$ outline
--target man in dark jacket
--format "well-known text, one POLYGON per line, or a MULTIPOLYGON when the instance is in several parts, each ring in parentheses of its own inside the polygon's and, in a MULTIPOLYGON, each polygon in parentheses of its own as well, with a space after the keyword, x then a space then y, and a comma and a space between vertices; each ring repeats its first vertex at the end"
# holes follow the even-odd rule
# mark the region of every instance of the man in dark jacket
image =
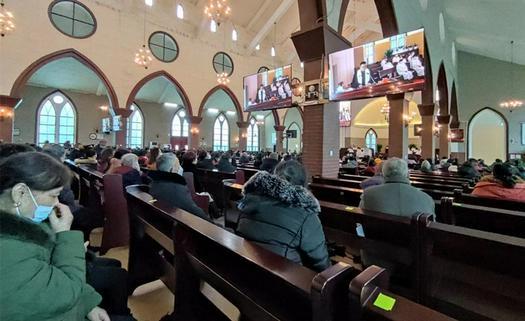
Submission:
POLYGON ((228 151, 221 156, 221 157, 219 162, 217 166, 217 169, 222 172, 227 172, 231 173, 236 171, 236 167, 234 167, 231 163, 231 153, 230 155, 228 151))
POLYGON ((266 158, 264 158, 260 167, 261 170, 266 171, 270 173, 272 173, 274 169, 279 162, 277 153, 272 153, 266 158))
POLYGON ((200 151, 199 153, 197 165, 196 164, 197 168, 212 170, 215 169, 213 162, 209 153, 205 151, 200 151))
POLYGON ((330 266, 330 262, 322 226, 318 216, 320 209, 320 205, 313 195, 304 187, 306 183, 306 173, 301 164, 293 160, 281 163, 275 168, 276 175, 261 171, 254 175, 244 186, 243 191, 244 197, 240 203, 239 208, 241 212, 236 233, 245 238, 253 241, 265 248, 292 261, 317 271, 322 271, 330 266))
POLYGON ((157 159, 157 171, 150 171, 148 176, 153 180, 150 186, 150 194, 155 198, 163 201, 174 207, 177 207, 209 221, 209 216, 200 208, 195 203, 192 198, 184 177, 178 174, 181 169, 177 157, 171 153, 165 153, 157 159))

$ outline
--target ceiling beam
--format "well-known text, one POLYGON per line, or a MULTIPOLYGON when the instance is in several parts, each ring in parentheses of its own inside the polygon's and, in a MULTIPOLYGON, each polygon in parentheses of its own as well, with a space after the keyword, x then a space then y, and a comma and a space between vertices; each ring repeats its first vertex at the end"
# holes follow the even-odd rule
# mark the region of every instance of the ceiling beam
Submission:
POLYGON ((247 30, 251 30, 255 23, 259 21, 259 20, 263 14, 268 8, 269 6, 273 1, 274 0, 265 0, 262 6, 257 10, 255 14, 250 20, 250 21, 246 27, 247 30))
POLYGON ((274 12, 257 34, 255 36, 251 42, 247 49, 247 53, 248 55, 252 54, 256 47, 264 38, 271 31, 274 24, 276 22, 285 14, 295 1, 296 0, 283 0, 279 6, 274 12))

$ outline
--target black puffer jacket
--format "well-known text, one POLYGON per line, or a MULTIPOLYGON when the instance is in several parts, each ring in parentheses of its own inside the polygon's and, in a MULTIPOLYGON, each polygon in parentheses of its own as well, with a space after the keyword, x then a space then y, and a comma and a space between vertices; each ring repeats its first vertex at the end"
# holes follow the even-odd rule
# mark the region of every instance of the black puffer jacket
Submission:
POLYGON ((318 201, 311 195, 307 189, 301 186, 296 186, 274 175, 261 171, 252 177, 244 186, 243 192, 244 197, 238 206, 241 212, 236 233, 245 238, 254 241, 265 248, 290 260, 320 272, 330 266, 330 262, 325 241, 324 233, 318 215, 320 208, 318 201))

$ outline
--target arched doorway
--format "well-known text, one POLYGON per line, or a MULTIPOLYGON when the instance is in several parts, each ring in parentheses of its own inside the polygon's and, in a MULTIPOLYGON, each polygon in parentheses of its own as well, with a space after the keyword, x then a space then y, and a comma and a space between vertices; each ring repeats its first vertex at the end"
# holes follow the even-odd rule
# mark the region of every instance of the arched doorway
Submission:
POLYGON ((504 160, 507 158, 508 144, 508 125, 507 121, 503 115, 490 107, 485 107, 472 116, 468 124, 468 158, 484 159, 489 164, 493 162, 498 158, 504 160))

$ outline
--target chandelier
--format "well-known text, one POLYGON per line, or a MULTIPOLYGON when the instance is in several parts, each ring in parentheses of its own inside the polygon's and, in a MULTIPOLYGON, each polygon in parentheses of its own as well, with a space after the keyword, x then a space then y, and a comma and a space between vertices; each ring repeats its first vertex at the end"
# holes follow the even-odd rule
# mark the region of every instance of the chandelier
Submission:
MULTIPOLYGON (((523 101, 516 99, 510 98, 506 100, 505 100, 500 103, 500 107, 508 110, 511 112, 515 109, 519 108, 523 106, 523 101)), ((511 88, 511 94, 515 93, 514 92, 514 69, 516 68, 512 68, 514 55, 513 56, 514 50, 514 42, 512 39, 510 43, 511 47, 511 68, 512 72, 511 79, 511 83, 509 87, 511 88)))
POLYGON ((218 25, 227 19, 231 12, 231 9, 228 4, 228 0, 210 0, 206 6, 204 12, 207 17, 214 21, 218 25))
POLYGON ((226 85, 229 84, 230 80, 228 77, 228 74, 226 72, 222 72, 224 73, 217 74, 217 79, 218 83, 222 85, 226 85))
POLYGON ((4 1, 0 1, 0 36, 3 37, 15 29, 14 18, 13 14, 5 9, 4 1))
POLYGON ((145 44, 143 44, 141 48, 135 53, 134 62, 138 65, 144 67, 146 70, 153 60, 150 50, 146 48, 145 44))

